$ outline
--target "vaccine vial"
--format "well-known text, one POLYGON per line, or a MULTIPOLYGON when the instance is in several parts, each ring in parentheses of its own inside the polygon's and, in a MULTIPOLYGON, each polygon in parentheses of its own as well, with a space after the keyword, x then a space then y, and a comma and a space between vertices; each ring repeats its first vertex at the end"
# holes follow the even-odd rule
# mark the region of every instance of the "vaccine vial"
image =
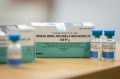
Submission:
POLYGON ((21 46, 19 42, 20 36, 20 34, 18 33, 11 33, 8 35, 10 42, 10 43, 8 47, 8 54, 7 52, 8 64, 11 66, 19 66, 21 63, 22 56, 21 51, 21 46))
POLYGON ((115 30, 104 30, 104 34, 107 38, 103 41, 103 51, 102 56, 103 54, 103 60, 108 61, 113 61, 115 57, 115 52, 116 44, 114 39, 113 38, 114 34, 115 36, 115 30))
POLYGON ((91 59, 100 60, 102 60, 102 39, 100 37, 102 34, 103 30, 97 29, 93 29, 92 32, 93 37, 94 35, 94 39, 92 39, 91 44, 91 59))

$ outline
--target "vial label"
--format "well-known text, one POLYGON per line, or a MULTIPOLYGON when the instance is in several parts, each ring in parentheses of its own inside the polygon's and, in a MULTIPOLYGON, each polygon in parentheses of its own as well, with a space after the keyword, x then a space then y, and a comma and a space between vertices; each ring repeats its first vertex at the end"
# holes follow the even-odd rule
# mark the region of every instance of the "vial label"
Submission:
POLYGON ((91 57, 94 58, 102 58, 102 43, 100 42, 94 42, 92 43, 91 44, 91 57))
POLYGON ((8 55, 8 59, 21 59, 22 55, 21 57, 21 50, 16 49, 12 49, 7 52, 9 52, 8 55))
POLYGON ((115 43, 103 43, 103 58, 114 58, 115 48, 115 43))

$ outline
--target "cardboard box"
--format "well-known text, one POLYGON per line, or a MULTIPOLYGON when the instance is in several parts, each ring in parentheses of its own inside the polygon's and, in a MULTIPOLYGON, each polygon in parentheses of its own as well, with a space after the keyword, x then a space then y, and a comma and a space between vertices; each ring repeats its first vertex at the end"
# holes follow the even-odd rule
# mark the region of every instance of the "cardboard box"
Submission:
POLYGON ((34 22, 31 24, 34 28, 35 26, 35 47, 36 57, 90 57, 90 47, 91 33, 91 29, 96 28, 93 26, 82 26, 79 24, 74 24, 70 25, 72 24, 58 23, 36 23, 34 22))
POLYGON ((0 62, 6 62, 7 60, 7 55, 6 57, 7 53, 7 47, 5 47, 9 44, 7 44, 7 40, 8 40, 5 33, 0 29, 0 62))

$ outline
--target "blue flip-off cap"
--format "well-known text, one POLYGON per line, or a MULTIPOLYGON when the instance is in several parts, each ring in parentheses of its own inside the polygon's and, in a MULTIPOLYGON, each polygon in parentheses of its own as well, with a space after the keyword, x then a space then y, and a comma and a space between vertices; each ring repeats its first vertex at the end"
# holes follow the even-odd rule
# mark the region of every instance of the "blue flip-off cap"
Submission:
POLYGON ((20 34, 18 33, 11 33, 8 35, 9 39, 9 40, 14 41, 16 41, 20 39, 20 34))
POLYGON ((115 35, 115 30, 104 30, 104 35, 110 37, 115 35))
POLYGON ((97 29, 93 29, 92 32, 93 37, 94 36, 98 36, 98 37, 102 35, 103 30, 97 29))

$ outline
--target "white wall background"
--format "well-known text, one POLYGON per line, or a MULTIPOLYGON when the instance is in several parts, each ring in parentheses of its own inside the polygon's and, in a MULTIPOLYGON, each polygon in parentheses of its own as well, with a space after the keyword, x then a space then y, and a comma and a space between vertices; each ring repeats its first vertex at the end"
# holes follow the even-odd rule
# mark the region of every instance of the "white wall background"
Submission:
POLYGON ((96 26, 96 28, 103 29, 116 29, 116 35, 115 39, 120 42, 120 0, 54 0, 53 7, 53 8, 51 12, 51 17, 50 21, 69 22, 68 23, 70 22, 73 23, 90 22, 93 22, 96 26))
POLYGON ((34 3, 28 2, 13 2, 16 0, 12 1, 14 0, 0 0, 0 25, 5 24, 29 24, 34 21, 42 21, 40 22, 45 21, 48 19, 48 16, 50 4, 50 0, 39 0, 39 1, 34 3))

